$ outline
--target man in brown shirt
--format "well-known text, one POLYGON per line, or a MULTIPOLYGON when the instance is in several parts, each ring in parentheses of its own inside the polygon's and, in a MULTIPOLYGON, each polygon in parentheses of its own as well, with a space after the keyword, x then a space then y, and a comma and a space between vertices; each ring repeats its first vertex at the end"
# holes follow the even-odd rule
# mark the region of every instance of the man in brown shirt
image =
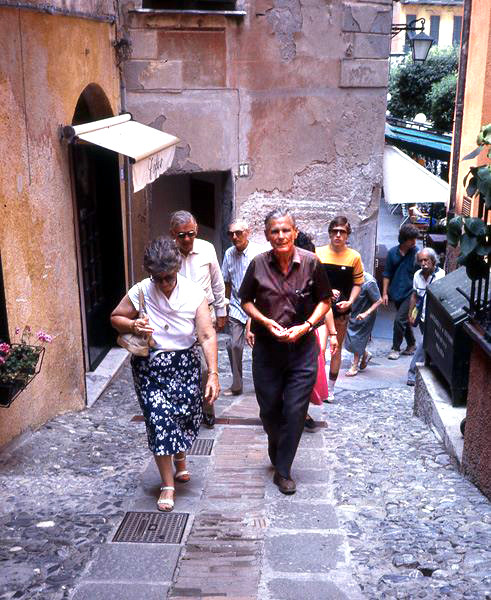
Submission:
POLYGON ((252 318, 251 331, 256 335, 253 350, 253 378, 263 426, 268 436, 268 452, 275 469, 274 482, 282 493, 289 494, 296 492, 295 483, 291 477, 290 472, 303 429, 311 392, 316 381, 318 348, 312 327, 323 319, 330 306, 331 288, 319 260, 314 254, 293 246, 298 233, 293 215, 283 208, 269 212, 265 220, 265 234, 272 247, 271 251, 260 254, 251 261, 239 291, 243 309, 252 318))

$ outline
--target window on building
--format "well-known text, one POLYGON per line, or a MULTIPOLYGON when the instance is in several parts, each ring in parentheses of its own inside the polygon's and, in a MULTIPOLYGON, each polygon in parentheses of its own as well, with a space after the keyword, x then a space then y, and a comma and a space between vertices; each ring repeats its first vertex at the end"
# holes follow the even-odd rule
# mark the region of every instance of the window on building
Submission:
POLYGON ((434 41, 434 45, 438 45, 439 38, 440 20, 440 16, 431 16, 430 19, 430 36, 434 41))
POLYGON ((142 8, 176 10, 182 11, 187 10, 222 11, 227 10, 235 10, 236 0, 171 0, 143 0, 142 4, 142 8))
POLYGON ((456 46, 460 45, 461 38, 462 22, 462 17, 460 16, 454 16, 453 38, 452 42, 454 46, 456 46))
MULTIPOLYGON (((406 31, 404 50, 405 53, 410 51, 410 46, 409 42, 410 38, 414 36, 414 32, 408 31, 406 31)), ((413 14, 407 14, 406 17, 406 25, 417 19, 417 15, 413 14)))
POLYGON ((6 305, 4 287, 2 265, 1 258, 0 254, 0 342, 5 341, 9 341, 7 317, 6 305))

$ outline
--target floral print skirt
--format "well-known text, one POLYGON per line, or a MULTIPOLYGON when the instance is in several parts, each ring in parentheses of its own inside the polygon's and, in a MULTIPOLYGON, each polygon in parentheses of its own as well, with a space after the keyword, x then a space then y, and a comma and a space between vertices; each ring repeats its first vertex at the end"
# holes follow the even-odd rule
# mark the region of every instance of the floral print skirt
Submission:
POLYGON ((193 347, 186 350, 152 352, 148 358, 144 357, 132 356, 131 362, 136 393, 145 419, 149 449, 154 455, 172 455, 189 449, 197 436, 202 419, 202 399, 200 361, 197 349, 193 347))

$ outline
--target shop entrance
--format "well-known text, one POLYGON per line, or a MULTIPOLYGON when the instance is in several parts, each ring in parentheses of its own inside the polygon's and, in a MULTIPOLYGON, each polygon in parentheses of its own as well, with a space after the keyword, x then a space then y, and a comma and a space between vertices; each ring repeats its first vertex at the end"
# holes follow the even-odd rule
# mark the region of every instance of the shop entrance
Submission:
POLYGON ((174 175, 163 175, 152 184, 150 219, 150 234, 152 238, 169 234, 169 225, 171 213, 177 210, 187 210, 195 216, 199 227, 198 237, 206 240, 213 244, 220 262, 226 249, 230 243, 227 236, 227 229, 232 217, 233 195, 233 184, 231 171, 219 172, 202 172, 190 174, 174 175))
MULTIPOLYGON (((72 144, 71 154, 75 202, 76 229, 79 276, 86 370, 93 371, 115 343, 115 333, 109 322, 110 313, 125 293, 125 281, 121 202, 120 197, 118 155, 101 147, 89 144, 72 144)), ((90 85, 84 90, 77 103, 72 124, 77 125, 113 116, 107 99, 103 91, 96 85, 90 85)))

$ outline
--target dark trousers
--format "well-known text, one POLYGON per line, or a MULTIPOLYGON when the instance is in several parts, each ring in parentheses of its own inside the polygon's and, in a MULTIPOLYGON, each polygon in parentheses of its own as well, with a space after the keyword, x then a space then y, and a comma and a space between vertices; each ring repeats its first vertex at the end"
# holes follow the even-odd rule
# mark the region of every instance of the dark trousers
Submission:
POLYGON ((405 300, 395 302, 395 304, 397 311, 394 321, 393 330, 393 338, 392 349, 399 351, 404 337, 408 346, 415 346, 415 339, 413 331, 408 318, 409 304, 411 296, 408 296, 405 300))
POLYGON ((268 436, 268 452, 277 472, 288 479, 290 471, 303 430, 311 393, 317 376, 317 357, 319 349, 314 334, 309 334, 293 344, 281 343, 273 339, 256 336, 253 352, 252 372, 257 400, 260 408, 260 416, 264 429, 268 436))
POLYGON ((245 340, 245 330, 246 324, 229 316, 229 321, 230 337, 226 345, 233 377, 231 388, 232 392, 242 392, 243 386, 242 361, 243 357, 243 352, 245 340))

